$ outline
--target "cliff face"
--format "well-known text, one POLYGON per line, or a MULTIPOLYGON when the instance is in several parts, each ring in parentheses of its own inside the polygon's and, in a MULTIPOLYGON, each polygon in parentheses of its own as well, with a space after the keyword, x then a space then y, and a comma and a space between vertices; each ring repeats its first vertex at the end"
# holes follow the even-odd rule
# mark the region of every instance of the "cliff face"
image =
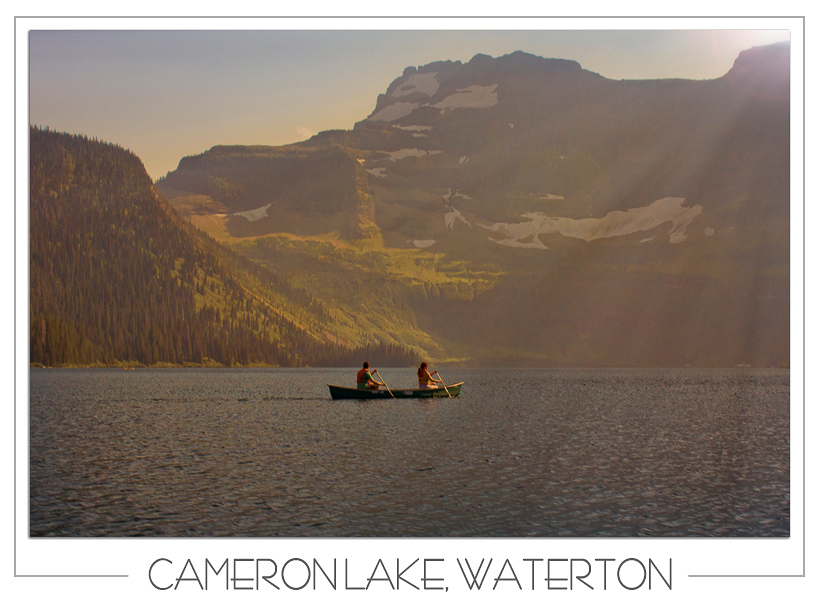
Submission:
POLYGON ((386 334, 440 357, 466 358, 473 362, 589 366, 778 365, 789 360, 789 45, 775 45, 744 51, 724 78, 708 81, 612 81, 583 69, 577 62, 542 58, 519 52, 499 58, 478 55, 468 62, 440 62, 406 69, 378 98, 372 113, 348 131, 325 132, 302 144, 285 147, 219 147, 188 160, 157 185, 179 210, 233 243, 237 250, 285 273, 341 311, 352 310, 382 328, 391 311, 401 320, 386 334), (369 240, 369 251, 351 264, 336 240, 369 240), (365 276, 382 280, 369 288, 374 305, 356 299, 344 286, 357 285, 365 276))

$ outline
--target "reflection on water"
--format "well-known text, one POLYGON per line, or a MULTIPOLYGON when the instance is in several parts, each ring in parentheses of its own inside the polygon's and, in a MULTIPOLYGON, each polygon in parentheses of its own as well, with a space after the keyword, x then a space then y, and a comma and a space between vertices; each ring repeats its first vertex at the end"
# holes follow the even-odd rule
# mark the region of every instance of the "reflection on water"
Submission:
MULTIPOLYGON (((447 382, 465 381, 461 396, 455 399, 359 401, 331 401, 326 384, 349 385, 354 373, 348 370, 31 370, 31 535, 76 536, 789 536, 789 371, 487 370, 441 371, 447 382)), ((391 387, 413 386, 414 369, 380 370, 391 387)))

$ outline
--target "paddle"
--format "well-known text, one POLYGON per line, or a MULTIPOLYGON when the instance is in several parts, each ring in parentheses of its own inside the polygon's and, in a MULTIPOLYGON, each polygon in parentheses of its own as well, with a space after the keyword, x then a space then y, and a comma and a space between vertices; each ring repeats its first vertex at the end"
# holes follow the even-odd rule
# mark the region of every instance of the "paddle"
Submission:
POLYGON ((389 393, 390 393, 391 397, 395 399, 395 397, 392 392, 382 378, 380 374, 377 370, 376 373, 377 377, 378 376, 380 381, 382 382, 389 393))
POLYGON ((445 383, 441 378, 440 374, 439 373, 438 378, 433 380, 441 382, 444 387, 444 388, 447 393, 448 397, 452 398, 452 396, 449 392, 445 383))

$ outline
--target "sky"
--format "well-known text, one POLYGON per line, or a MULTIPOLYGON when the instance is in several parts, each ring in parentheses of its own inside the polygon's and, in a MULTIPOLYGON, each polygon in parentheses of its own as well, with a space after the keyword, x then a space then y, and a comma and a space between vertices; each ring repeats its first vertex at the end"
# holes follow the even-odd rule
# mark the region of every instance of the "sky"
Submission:
POLYGON ((199 154, 216 145, 282 145, 302 141, 324 129, 350 129, 374 110, 377 97, 409 66, 421 66, 438 60, 468 61, 479 52, 496 57, 519 50, 545 57, 576 60, 582 67, 612 79, 647 79, 662 78, 715 79, 728 72, 741 50, 790 39, 788 29, 727 30, 461 30, 457 29, 395 30, 122 30, 38 29, 36 21, 29 32, 29 118, 30 124, 116 143, 139 156, 154 181, 176 168, 181 157, 199 154))

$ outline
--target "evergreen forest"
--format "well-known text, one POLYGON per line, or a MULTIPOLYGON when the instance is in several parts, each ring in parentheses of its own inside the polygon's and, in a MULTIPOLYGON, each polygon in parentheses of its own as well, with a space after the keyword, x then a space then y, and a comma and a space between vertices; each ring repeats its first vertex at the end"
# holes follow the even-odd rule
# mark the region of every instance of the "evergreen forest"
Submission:
POLYGON ((366 358, 384 366, 404 366, 419 361, 415 351, 393 344, 349 345, 336 340, 330 331, 333 316, 303 288, 295 287, 271 271, 231 252, 181 219, 165 199, 158 194, 138 157, 121 147, 85 137, 31 127, 30 136, 30 363, 45 366, 221 365, 226 366, 357 366, 366 358))

